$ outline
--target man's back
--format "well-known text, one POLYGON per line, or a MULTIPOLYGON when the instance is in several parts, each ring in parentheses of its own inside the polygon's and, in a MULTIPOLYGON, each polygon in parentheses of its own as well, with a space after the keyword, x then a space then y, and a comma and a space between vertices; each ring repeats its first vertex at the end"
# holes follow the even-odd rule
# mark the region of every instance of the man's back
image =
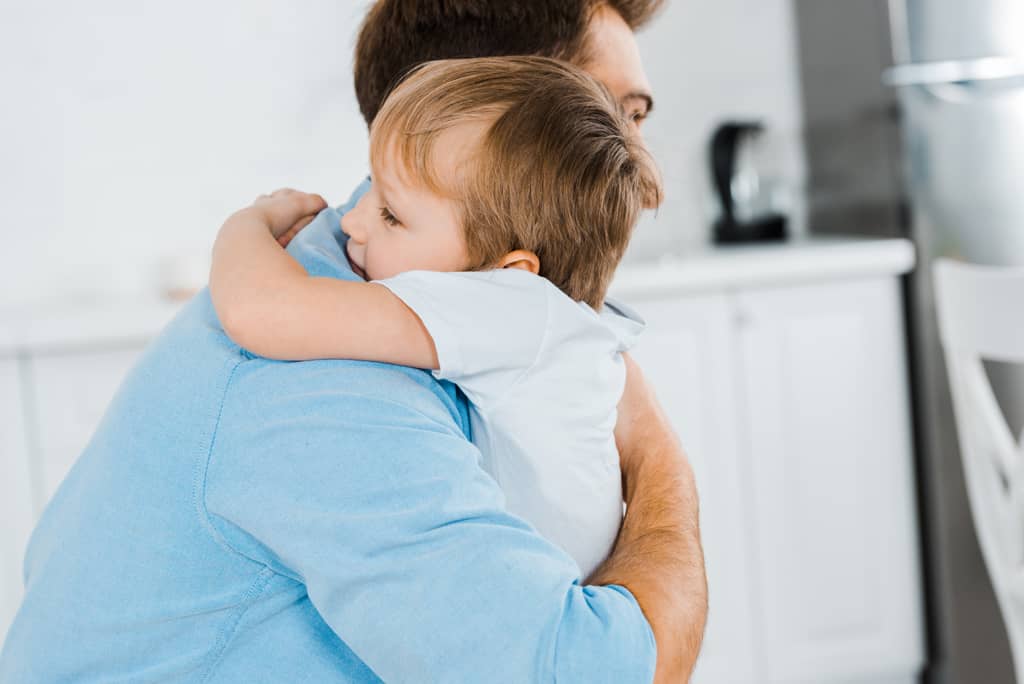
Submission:
MULTIPOLYGON (((466 441, 466 404, 424 372, 386 365, 338 361, 283 363, 254 358, 225 338, 204 292, 170 325, 127 378, 96 434, 51 503, 32 538, 26 561, 27 595, 0 657, 0 681, 379 681, 481 680, 544 681, 569 672, 593 682, 593 672, 616 681, 648 680, 653 667, 653 639, 634 599, 623 588, 579 588, 572 561, 503 509, 502 494, 478 466, 476 450, 466 441)), ((343 278, 339 251, 330 244, 339 213, 327 209, 296 248, 308 271, 343 278)))
MULTIPOLYGON (((219 535, 206 508, 207 469, 225 407, 238 403, 224 398, 227 392, 240 391, 237 375, 245 365, 279 366, 278 376, 289 371, 288 365, 248 358, 223 335, 205 293, 196 298, 158 339, 126 380, 89 445, 51 502, 34 534, 26 558, 26 601, 10 632, 0 671, 2 681, 200 681, 212 674, 223 680, 239 659, 249 660, 248 648, 269 649, 281 658, 301 655, 309 681, 320 681, 346 671, 358 681, 374 679, 318 616, 301 583, 233 550, 219 535)), ((337 387, 359 382, 365 370, 340 362, 324 365, 337 387)), ((293 676, 296 664, 265 659, 260 676, 272 681, 275 662, 293 676)), ((306 374, 293 371, 297 383, 306 374)))

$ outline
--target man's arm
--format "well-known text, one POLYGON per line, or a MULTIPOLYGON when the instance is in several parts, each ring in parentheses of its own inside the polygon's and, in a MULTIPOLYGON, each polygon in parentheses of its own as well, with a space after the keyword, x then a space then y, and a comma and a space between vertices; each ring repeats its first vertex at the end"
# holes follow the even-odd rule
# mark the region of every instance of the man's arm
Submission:
POLYGON ((627 512, 613 552, 588 580, 591 584, 624 586, 632 592, 650 624, 657 644, 656 683, 673 683, 687 681, 694 667, 702 642, 707 610, 707 586, 699 529, 698 500, 692 470, 668 421, 635 363, 627 356, 627 384, 622 401, 616 435, 622 466, 627 512))

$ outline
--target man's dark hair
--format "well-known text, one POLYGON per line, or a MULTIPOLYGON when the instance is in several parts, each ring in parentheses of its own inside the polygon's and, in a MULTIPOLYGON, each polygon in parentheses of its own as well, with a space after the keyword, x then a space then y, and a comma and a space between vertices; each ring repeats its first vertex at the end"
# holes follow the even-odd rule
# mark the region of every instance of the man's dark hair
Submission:
POLYGON ((581 63, 585 61, 588 27, 595 11, 604 4, 618 12, 634 31, 649 20, 665 0, 378 0, 369 11, 362 25, 357 41, 354 66, 355 88, 361 111, 368 125, 372 122, 389 90, 414 66, 431 60, 476 57, 538 55, 581 63))

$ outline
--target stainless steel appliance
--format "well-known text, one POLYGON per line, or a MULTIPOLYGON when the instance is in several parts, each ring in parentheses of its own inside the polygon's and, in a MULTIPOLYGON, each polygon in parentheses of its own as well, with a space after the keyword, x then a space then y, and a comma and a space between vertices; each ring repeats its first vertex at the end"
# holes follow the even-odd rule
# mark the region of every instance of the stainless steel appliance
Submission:
MULTIPOLYGON (((937 336, 930 265, 937 256, 951 256, 982 264, 1024 265, 1024 0, 889 0, 889 17, 895 65, 884 73, 885 82, 898 89, 902 118, 905 175, 910 203, 911 235, 919 251, 919 267, 910 284, 910 310, 919 422, 920 473, 927 534, 926 561, 931 581, 931 627, 934 663, 929 681, 996 684, 1013 681, 1006 640, 977 551, 967 505, 945 370, 937 336)), ((988 369, 1011 426, 1018 435, 1024 422, 1024 370, 994 365, 988 369)))
POLYGON ((787 219, 779 210, 775 182, 761 167, 764 162, 756 152, 755 142, 765 133, 764 124, 758 121, 725 121, 716 128, 709 146, 711 176, 719 202, 720 214, 714 225, 713 238, 716 243, 734 243, 785 239, 787 219))

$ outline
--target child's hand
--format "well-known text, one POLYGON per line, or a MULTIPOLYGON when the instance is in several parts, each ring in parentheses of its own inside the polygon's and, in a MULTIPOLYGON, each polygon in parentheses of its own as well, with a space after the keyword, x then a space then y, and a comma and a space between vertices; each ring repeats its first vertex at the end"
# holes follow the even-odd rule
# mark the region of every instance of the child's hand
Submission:
POLYGON ((312 221, 320 211, 326 207, 327 203, 320 195, 305 193, 289 188, 284 188, 258 197, 247 211, 256 211, 281 246, 285 247, 298 232, 312 221))

